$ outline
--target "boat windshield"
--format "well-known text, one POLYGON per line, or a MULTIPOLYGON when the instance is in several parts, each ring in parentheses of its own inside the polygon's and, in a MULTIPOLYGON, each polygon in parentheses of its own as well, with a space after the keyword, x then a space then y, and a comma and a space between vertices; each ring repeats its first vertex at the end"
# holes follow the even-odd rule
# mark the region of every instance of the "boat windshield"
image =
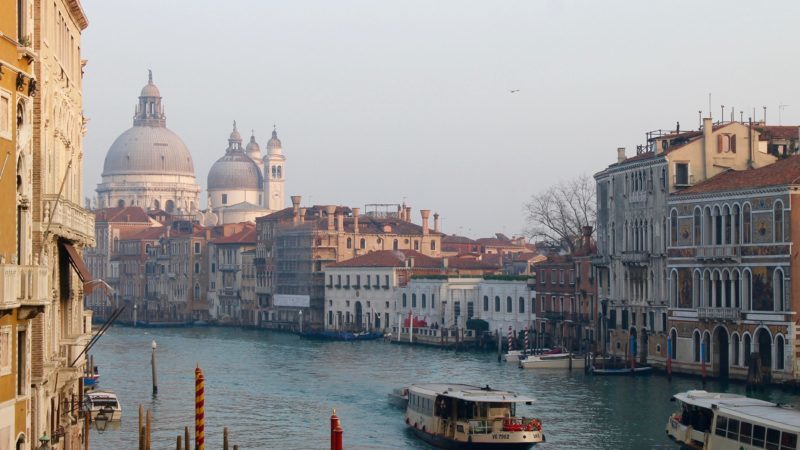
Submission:
POLYGON ((115 399, 92 399, 91 402, 93 406, 103 408, 101 407, 109 406, 113 408, 115 408, 119 405, 115 399))
POLYGON ((696 431, 705 433, 709 431, 713 420, 713 412, 709 409, 686 403, 681 402, 680 422, 686 426, 690 426, 696 431))

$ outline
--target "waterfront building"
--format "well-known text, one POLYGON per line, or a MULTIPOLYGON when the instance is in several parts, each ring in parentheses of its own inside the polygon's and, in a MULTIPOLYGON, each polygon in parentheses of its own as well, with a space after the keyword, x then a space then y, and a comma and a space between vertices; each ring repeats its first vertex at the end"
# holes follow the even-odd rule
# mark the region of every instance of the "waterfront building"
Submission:
MULTIPOLYGON (((83 433, 82 424, 76 422, 74 412, 66 407, 71 399, 79 396, 79 378, 85 367, 86 359, 82 352, 91 337, 91 313, 83 308, 83 294, 98 286, 86 267, 81 256, 83 248, 94 245, 94 219, 82 206, 83 192, 83 139, 85 120, 83 116, 82 85, 81 33, 89 24, 78 0, 57 0, 53 2, 35 2, 24 0, 16 3, 23 6, 25 23, 32 26, 22 35, 30 37, 25 52, 35 54, 34 70, 36 81, 25 76, 23 89, 30 93, 34 85, 36 94, 21 115, 32 120, 33 147, 32 158, 21 173, 30 173, 32 185, 29 208, 32 264, 45 271, 47 299, 28 309, 23 317, 32 318, 31 326, 17 332, 17 337, 30 346, 30 360, 21 362, 30 365, 30 385, 24 380, 17 380, 18 399, 28 398, 30 409, 30 428, 21 447, 30 448, 46 431, 56 449, 79 448, 83 433)), ((3 21, 15 15, 2 13, 3 21)))
POLYGON ((199 207, 199 197, 200 189, 196 181, 191 153, 181 138, 166 126, 166 119, 160 91, 153 81, 152 72, 149 72, 148 83, 142 88, 135 111, 133 125, 116 139, 107 152, 102 173, 102 182, 97 186, 98 208, 139 206, 147 210, 163 210, 170 214, 187 215, 194 214, 199 207))
POLYGON ((575 330, 573 324, 578 324, 580 319, 579 310, 576 298, 576 276, 575 263, 570 255, 554 255, 548 255, 547 261, 536 265, 537 274, 535 278, 539 310, 537 316, 537 323, 535 329, 539 336, 543 345, 547 347, 561 346, 573 349, 577 349, 581 341, 576 339, 575 330))
POLYGON ((3 72, 0 76, 0 153, 4 158, 0 172, 0 268, 0 391, 0 448, 30 448, 31 442, 36 442, 32 431, 31 378, 31 319, 40 313, 49 300, 47 266, 40 266, 31 249, 31 209, 33 200, 33 183, 32 162, 34 155, 33 139, 34 97, 37 88, 34 61, 35 53, 33 42, 34 23, 32 2, 3 0, 0 4, 0 54, 3 72))
POLYGON ((603 330, 606 334, 603 340, 607 345, 606 351, 623 355, 631 337, 637 342, 636 352, 641 360, 647 361, 650 354, 656 354, 666 346, 667 290, 667 245, 668 215, 667 202, 669 194, 691 186, 726 170, 764 167, 776 161, 768 135, 760 133, 757 128, 746 123, 732 122, 713 124, 711 119, 704 119, 702 129, 692 131, 656 131, 647 133, 646 144, 638 147, 636 156, 627 157, 624 148, 617 149, 617 162, 595 175, 597 186, 597 236, 598 254, 595 258, 603 330))
POLYGON ((399 330, 396 321, 392 331, 406 337, 411 333, 405 319, 411 317, 425 322, 425 330, 419 329, 414 332, 424 336, 433 335, 444 338, 439 330, 451 330, 443 332, 450 340, 464 336, 467 329, 482 328, 471 321, 485 321, 484 329, 506 336, 510 326, 515 336, 526 328, 532 329, 537 319, 535 286, 529 283, 527 277, 512 277, 487 274, 470 277, 412 277, 407 284, 398 290, 395 312, 400 325, 399 330))
POLYGON ((293 206, 256 220, 258 246, 255 264, 257 268, 257 292, 262 326, 275 328, 296 327, 301 318, 312 326, 324 327, 324 270, 327 264, 352 258, 372 251, 412 249, 428 256, 440 256, 442 232, 429 229, 430 210, 421 210, 422 225, 410 223, 411 207, 398 207, 398 213, 383 213, 378 210, 379 205, 362 216, 359 208, 329 205, 323 206, 301 207, 301 196, 292 196, 293 206))
POLYGON ((210 319, 222 324, 240 324, 243 319, 247 321, 250 317, 244 317, 242 303, 243 262, 243 253, 255 249, 256 241, 255 225, 249 223, 241 223, 241 229, 234 233, 212 239, 209 246, 209 252, 211 268, 211 278, 212 284, 209 290, 209 315, 210 319))
MULTIPOLYGON (((709 375, 724 378, 747 379, 748 367, 759 363, 765 379, 777 382, 798 379, 798 355, 800 348, 796 336, 795 315, 800 308, 800 292, 795 281, 800 275, 800 262, 793 248, 800 244, 800 229, 793 224, 800 223, 800 183, 800 156, 787 156, 768 166, 755 169, 730 170, 670 195, 669 203, 669 241, 668 252, 669 314, 668 323, 673 372, 702 373, 703 358, 709 375)), ((663 345, 658 364, 665 364, 667 347, 663 345)))
POLYGON ((84 253, 85 261, 94 278, 104 280, 114 291, 111 300, 103 289, 96 289, 85 295, 85 306, 93 311, 93 319, 101 321, 107 319, 118 304, 119 293, 123 291, 120 287, 119 262, 116 258, 113 262, 111 257, 118 253, 120 239, 126 239, 132 235, 146 229, 163 226, 159 222, 150 216, 142 207, 120 207, 99 209, 92 211, 95 218, 95 246, 85 248, 84 253))
POLYGON ((325 328, 329 330, 382 331, 389 328, 395 316, 397 291, 407 284, 413 275, 434 274, 447 274, 447 259, 430 257, 413 250, 382 250, 372 252, 350 259, 327 265, 325 269, 325 302, 324 306, 325 328))
POLYGON ((476 241, 484 251, 482 253, 503 255, 504 256, 519 253, 528 252, 536 249, 528 246, 524 237, 518 236, 520 237, 509 238, 501 233, 496 233, 495 237, 485 238, 478 238, 476 241))
POLYGON ((452 235, 447 235, 442 237, 442 250, 443 254, 454 254, 452 255, 470 253, 479 254, 484 252, 483 247, 480 243, 473 239, 464 236, 452 235))
POLYGON ((258 310, 256 292, 256 270, 254 261, 255 259, 255 235, 253 237, 250 248, 241 252, 241 259, 242 263, 241 270, 241 291, 240 308, 241 312, 239 318, 240 325, 249 327, 258 325, 258 310))

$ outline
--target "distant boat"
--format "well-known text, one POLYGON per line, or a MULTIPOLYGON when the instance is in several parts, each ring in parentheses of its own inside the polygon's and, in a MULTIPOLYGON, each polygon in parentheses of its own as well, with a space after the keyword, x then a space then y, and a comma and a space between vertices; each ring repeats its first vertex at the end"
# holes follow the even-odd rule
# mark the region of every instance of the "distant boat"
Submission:
POLYGON ((618 368, 596 368, 595 366, 591 366, 590 370, 592 374, 601 376, 616 375, 647 375, 652 373, 653 368, 649 366, 644 366, 636 367, 632 369, 628 367, 618 368))
POLYGON ((519 364, 520 368, 529 369, 570 369, 584 369, 586 365, 583 355, 574 355, 570 353, 557 353, 555 354, 531 355, 523 359, 520 359, 519 364))
POLYGON ((383 338, 383 333, 371 332, 362 332, 356 333, 340 331, 307 331, 299 333, 301 337, 307 339, 318 340, 341 341, 352 341, 375 340, 383 338))
POLYGON ((91 413, 91 419, 94 420, 101 412, 105 413, 109 422, 121 422, 122 408, 115 393, 108 391, 94 391, 86 394, 84 400, 83 411, 91 413))

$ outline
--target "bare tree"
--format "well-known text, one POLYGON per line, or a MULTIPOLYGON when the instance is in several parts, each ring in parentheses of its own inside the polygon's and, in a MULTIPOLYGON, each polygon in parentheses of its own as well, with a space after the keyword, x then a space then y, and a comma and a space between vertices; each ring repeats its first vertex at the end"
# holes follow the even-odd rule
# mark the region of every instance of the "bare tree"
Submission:
POLYGON ((534 194, 524 206, 526 213, 526 234, 531 238, 544 240, 564 247, 572 254, 579 246, 582 233, 582 227, 591 226, 594 230, 596 219, 596 192, 594 180, 589 175, 584 174, 570 180, 564 180, 538 194, 534 194))

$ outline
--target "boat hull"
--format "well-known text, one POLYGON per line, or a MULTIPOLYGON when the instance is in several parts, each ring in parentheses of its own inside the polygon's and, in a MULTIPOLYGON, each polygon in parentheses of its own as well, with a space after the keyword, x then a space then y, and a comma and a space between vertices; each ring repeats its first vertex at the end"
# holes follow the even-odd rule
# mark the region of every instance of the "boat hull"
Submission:
POLYGON ((345 332, 323 331, 314 331, 312 332, 306 332, 300 333, 301 337, 306 339, 315 340, 340 341, 352 341, 375 340, 383 338, 383 333, 353 333, 345 332))
MULTIPOLYGON (((558 357, 546 358, 548 357, 533 356, 519 361, 519 367, 526 369, 570 369, 570 358, 566 357, 562 358, 558 357)), ((572 369, 581 369, 585 368, 585 359, 582 357, 573 357, 571 365, 572 369)))
POLYGON ((591 371, 594 375, 603 376, 631 375, 648 375, 652 374, 652 367, 638 367, 634 369, 627 368, 617 369, 599 369, 592 367, 591 371))
POLYGON ((504 449, 523 450, 532 448, 537 443, 533 442, 510 443, 504 442, 485 443, 471 442, 462 442, 429 433, 409 425, 409 429, 413 431, 419 438, 432 445, 438 448, 453 450, 493 450, 504 449))

